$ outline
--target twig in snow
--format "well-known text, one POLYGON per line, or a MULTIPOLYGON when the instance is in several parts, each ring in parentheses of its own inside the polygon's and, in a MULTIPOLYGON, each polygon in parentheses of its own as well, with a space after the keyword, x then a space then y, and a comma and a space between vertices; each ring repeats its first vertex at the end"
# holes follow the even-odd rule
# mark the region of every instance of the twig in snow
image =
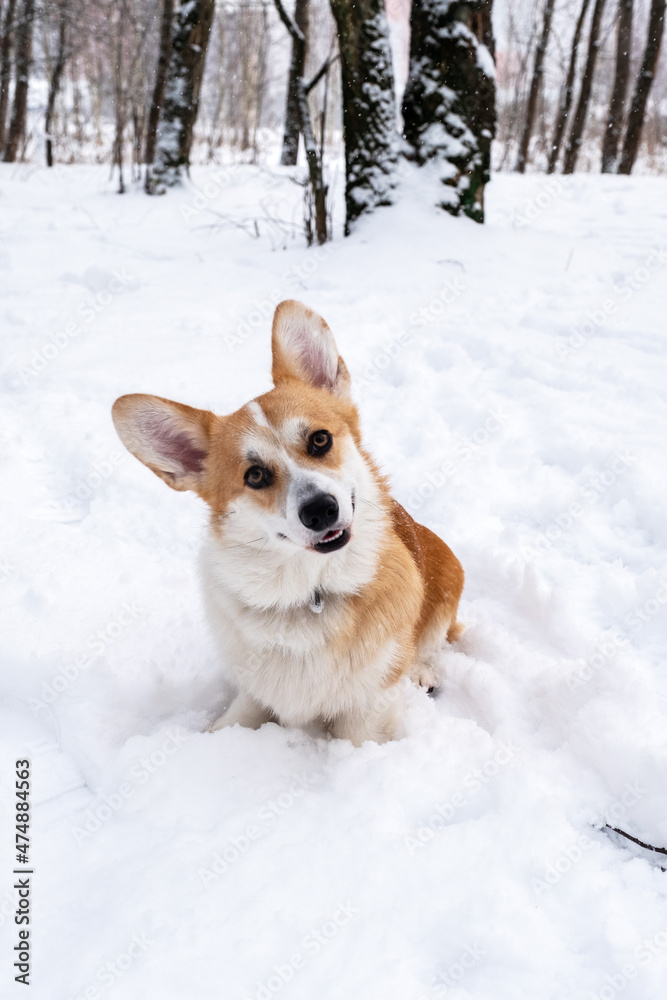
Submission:
MULTIPOLYGON (((667 856, 667 849, 653 846, 645 843, 620 829, 607 824, 603 827, 623 837, 646 850, 662 855, 667 856)), ((662 871, 667 871, 667 869, 660 866, 662 871)))

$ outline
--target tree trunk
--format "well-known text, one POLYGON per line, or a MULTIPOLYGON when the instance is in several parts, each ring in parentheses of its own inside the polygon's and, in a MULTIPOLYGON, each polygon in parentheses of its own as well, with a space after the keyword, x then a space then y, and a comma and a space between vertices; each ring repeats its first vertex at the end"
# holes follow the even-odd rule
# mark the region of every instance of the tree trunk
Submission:
POLYGON ((396 147, 396 114, 392 58, 388 29, 383 0, 330 0, 332 12, 336 22, 341 60, 343 123, 346 170, 346 235, 359 215, 379 205, 390 204, 397 158, 396 147))
POLYGON ((529 145, 533 129, 538 98, 544 70, 544 60, 548 44, 554 8, 555 0, 546 0, 544 11, 541 35, 536 49, 534 66, 524 126, 515 171, 524 174, 527 162, 529 145))
POLYGON ((629 76, 632 44, 633 0, 619 0, 616 58, 614 81, 602 151, 602 165, 601 169, 603 173, 613 173, 616 169, 619 145, 622 131, 629 76))
MULTIPOLYGON (((317 243, 324 244, 328 238, 326 199, 328 188, 323 179, 322 162, 318 154, 314 131, 308 103, 308 89, 302 76, 297 79, 297 109, 299 117, 298 122, 299 131, 303 136, 308 166, 311 191, 314 207, 317 243)), ((297 58, 303 66, 305 61, 306 36, 286 12, 281 0, 274 0, 279 15, 292 38, 294 46, 297 50, 297 58)), ((309 245, 312 241, 312 225, 309 217, 306 216, 306 228, 309 245)))
POLYGON ((151 175, 147 182, 147 192, 163 193, 165 188, 180 183, 183 168, 188 169, 194 124, 198 113, 199 95, 209 37, 214 15, 215 0, 180 0, 172 33, 171 52, 165 85, 164 100, 151 175))
POLYGON ((23 0, 16 32, 16 54, 15 58, 16 76, 12 114, 3 157, 4 162, 15 162, 20 143, 25 131, 29 77, 32 60, 32 39, 34 20, 34 0, 23 0))
POLYGON ((174 4, 174 0, 163 0, 162 15, 158 58, 155 81, 148 121, 144 155, 145 163, 150 166, 153 162, 154 157, 158 123, 164 97, 165 85, 171 48, 171 39, 174 4))
POLYGON ((587 58, 582 79, 581 89, 565 154, 563 170, 563 174, 570 174, 574 172, 582 140, 583 132, 585 127, 593 82, 596 61, 600 45, 600 26, 605 3, 605 0, 596 0, 591 23, 587 58))
POLYGON ((302 48, 293 41, 291 61, 286 101, 285 122, 281 158, 280 163, 284 166, 295 166, 298 158, 299 134, 299 101, 298 86, 304 75, 308 41, 309 25, 309 0, 296 0, 294 19, 295 23, 305 38, 305 44, 302 48))
POLYGON ((404 135, 412 149, 412 156, 420 165, 432 159, 439 164, 442 192, 439 207, 455 215, 462 213, 481 223, 484 217, 484 188, 490 177, 490 150, 495 128, 495 94, 491 0, 413 0, 411 20, 410 71, 403 101, 404 135))
POLYGON ((558 159, 573 99, 578 51, 586 15, 590 4, 590 0, 583 0, 572 41, 568 70, 552 141, 547 170, 549 174, 554 172, 558 159))
POLYGON ((328 188, 323 179, 321 159, 318 154, 316 142, 309 110, 307 92, 303 79, 299 81, 298 100, 300 129, 303 136, 314 205, 317 244, 324 244, 328 238, 327 215, 326 199, 328 188))
POLYGON ((260 10, 263 23, 259 41, 257 45, 257 68, 253 99, 254 109, 252 139, 252 164, 257 163, 258 151, 258 130, 260 125, 263 105, 265 97, 267 65, 270 38, 268 17, 266 4, 262 4, 260 10))
POLYGON ((0 149, 2 149, 5 139, 5 133, 11 78, 11 54, 16 0, 9 0, 5 12, 0 43, 0 149))
POLYGON ((47 104, 45 115, 46 157, 47 167, 53 167, 53 149, 51 131, 55 104, 66 62, 67 15, 66 0, 58 6, 59 24, 58 29, 58 45, 55 62, 50 77, 47 104))
POLYGON ((126 118, 127 118, 127 103, 128 85, 126 68, 124 64, 124 44, 127 27, 127 0, 117 0, 117 13, 114 70, 114 97, 115 131, 112 154, 112 160, 113 166, 118 168, 119 179, 118 194, 125 194, 125 189, 123 167, 126 118))
POLYGON ((664 29, 665 11, 665 0, 652 0, 650 12, 646 46, 630 109, 622 154, 618 170, 618 174, 630 174, 634 165, 640 141, 646 106, 653 81, 664 29))

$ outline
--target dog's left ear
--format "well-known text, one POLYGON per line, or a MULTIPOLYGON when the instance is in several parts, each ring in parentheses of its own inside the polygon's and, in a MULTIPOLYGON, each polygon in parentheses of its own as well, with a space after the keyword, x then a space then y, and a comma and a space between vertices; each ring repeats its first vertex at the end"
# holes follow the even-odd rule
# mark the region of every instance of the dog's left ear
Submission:
POLYGON ((201 494, 211 429, 216 419, 215 414, 159 397, 141 394, 128 394, 116 400, 112 409, 112 416, 117 433, 128 450, 168 485, 178 491, 192 490, 201 494))
POLYGON ((318 388, 322 388, 341 398, 350 399, 351 380, 347 367, 339 354, 333 335, 323 318, 298 301, 286 300, 278 305, 274 315, 272 333, 272 373, 274 385, 289 379, 298 379, 318 388))

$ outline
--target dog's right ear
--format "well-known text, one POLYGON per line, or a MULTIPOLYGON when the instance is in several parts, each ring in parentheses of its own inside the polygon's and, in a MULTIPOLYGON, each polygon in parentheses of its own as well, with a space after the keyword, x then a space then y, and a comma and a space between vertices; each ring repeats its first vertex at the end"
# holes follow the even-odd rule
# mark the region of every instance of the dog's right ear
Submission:
POLYGON ((112 416, 117 433, 128 450, 172 488, 180 491, 189 490, 200 491, 209 444, 210 431, 215 418, 213 413, 151 395, 131 394, 118 398, 112 407, 112 416))
POLYGON ((297 379, 318 388, 322 388, 343 399, 350 399, 351 381, 347 367, 340 355, 330 328, 321 316, 300 302, 293 300, 285 300, 278 305, 275 311, 272 329, 272 373, 274 385, 289 379, 297 379))

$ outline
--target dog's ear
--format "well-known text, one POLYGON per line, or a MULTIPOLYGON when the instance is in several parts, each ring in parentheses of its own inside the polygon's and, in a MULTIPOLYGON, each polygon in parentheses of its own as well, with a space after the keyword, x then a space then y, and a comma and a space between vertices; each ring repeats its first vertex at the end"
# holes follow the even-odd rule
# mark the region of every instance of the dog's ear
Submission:
POLYGON ((272 331, 272 373, 274 386, 288 379, 298 379, 318 388, 323 388, 341 398, 350 398, 351 377, 338 351, 333 335, 323 318, 296 300, 285 300, 278 305, 274 315, 272 331))
POLYGON ((204 464, 208 451, 210 430, 215 417, 213 413, 151 395, 131 394, 118 398, 112 407, 112 416, 117 433, 128 450, 171 487, 179 491, 192 490, 199 492, 203 480, 204 464))

